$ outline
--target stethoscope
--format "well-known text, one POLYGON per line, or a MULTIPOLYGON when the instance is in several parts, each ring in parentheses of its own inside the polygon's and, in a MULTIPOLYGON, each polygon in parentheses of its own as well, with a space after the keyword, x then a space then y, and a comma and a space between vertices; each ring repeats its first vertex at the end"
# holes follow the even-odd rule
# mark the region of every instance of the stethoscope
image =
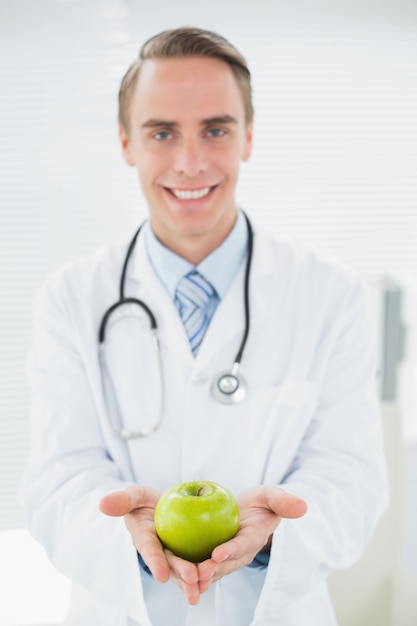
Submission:
MULTIPOLYGON (((100 323, 98 340, 99 346, 99 359, 101 371, 106 413, 114 434, 122 440, 127 440, 144 437, 154 434, 161 424, 164 408, 164 382, 162 360, 156 318, 146 303, 139 299, 132 297, 125 297, 125 283, 128 264, 134 250, 138 236, 144 224, 141 224, 130 243, 126 254, 120 279, 119 294, 119 300, 110 306, 105 312, 100 323), (132 304, 140 307, 148 315, 152 341, 152 345, 156 355, 161 385, 159 413, 157 421, 151 426, 147 426, 135 431, 123 427, 117 428, 110 416, 109 401, 105 379, 109 380, 110 386, 114 390, 106 363, 105 335, 111 315, 123 306, 132 304)), ((240 365, 248 337, 250 325, 249 296, 249 279, 252 262, 253 242, 253 232, 251 224, 247 216, 243 214, 246 220, 248 233, 247 254, 244 278, 244 309, 245 325, 242 340, 232 366, 230 370, 225 370, 214 377, 211 387, 211 393, 214 399, 225 404, 235 404, 240 402, 245 398, 247 391, 247 385, 245 380, 239 372, 240 365)))

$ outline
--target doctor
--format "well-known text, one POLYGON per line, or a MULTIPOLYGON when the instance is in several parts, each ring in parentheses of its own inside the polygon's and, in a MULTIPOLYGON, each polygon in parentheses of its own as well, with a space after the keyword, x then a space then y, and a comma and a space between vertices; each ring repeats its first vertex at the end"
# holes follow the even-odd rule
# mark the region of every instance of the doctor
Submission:
POLYGON ((236 206, 235 192, 240 162, 249 159, 252 145, 253 114, 249 71, 242 56, 223 37, 197 29, 185 28, 159 34, 147 42, 123 80, 119 96, 120 139, 125 162, 136 169, 149 207, 149 218, 131 245, 112 245, 53 274, 36 298, 34 339, 28 363, 32 391, 32 448, 20 494, 32 534, 44 545, 53 564, 73 581, 72 602, 65 624, 81 626, 185 626, 201 596, 212 589, 216 624, 223 626, 332 626, 336 624, 325 581, 331 570, 347 567, 360 557, 387 502, 380 422, 374 384, 375 356, 366 289, 352 273, 259 231, 236 206), (195 479, 215 480, 225 485, 238 497, 242 521, 237 537, 213 551, 212 558, 195 566, 164 550, 154 532, 153 512, 160 493, 172 484, 195 479), (157 327, 159 353, 150 331, 153 319, 157 327), (199 309, 189 305, 198 299, 199 309))

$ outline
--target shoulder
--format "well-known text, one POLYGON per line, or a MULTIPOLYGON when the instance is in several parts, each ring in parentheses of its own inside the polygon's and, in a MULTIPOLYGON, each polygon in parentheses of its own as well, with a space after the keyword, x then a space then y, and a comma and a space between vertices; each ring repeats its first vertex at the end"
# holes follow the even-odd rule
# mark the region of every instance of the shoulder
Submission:
POLYGON ((352 311, 355 316, 368 316, 372 308, 372 294, 364 279, 353 269, 339 260, 307 247, 297 242, 272 236, 261 229, 255 228, 254 252, 258 249, 256 255, 265 273, 273 277, 273 283, 281 298, 288 305, 308 313, 312 318, 316 317, 328 324, 332 324, 338 319, 344 319, 348 311, 352 311))
POLYGON ((310 248, 296 241, 288 239, 281 239, 272 235, 261 228, 257 227, 255 231, 255 244, 264 263, 268 264, 271 270, 285 276, 287 280, 295 280, 299 282, 305 282, 305 286, 312 286, 330 289, 354 289, 360 286, 365 287, 364 282, 358 272, 338 259, 324 254, 316 249, 310 248))
POLYGON ((107 292, 109 285, 117 285, 121 273, 123 261, 127 250, 128 242, 122 241, 103 246, 90 254, 78 258, 57 269, 43 281, 35 297, 35 304, 46 300, 62 301, 69 300, 73 302, 87 298, 93 293, 107 292))

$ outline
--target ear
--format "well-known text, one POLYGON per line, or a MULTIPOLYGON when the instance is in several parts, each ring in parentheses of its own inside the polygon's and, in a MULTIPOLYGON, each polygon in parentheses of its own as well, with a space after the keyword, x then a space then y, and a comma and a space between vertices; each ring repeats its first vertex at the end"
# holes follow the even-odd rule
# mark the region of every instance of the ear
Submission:
POLYGON ((122 152, 125 162, 130 166, 134 166, 135 164, 131 149, 130 141, 125 130, 122 125, 119 125, 119 138, 122 150, 122 152))
POLYGON ((245 162, 248 161, 251 155, 253 142, 253 121, 250 121, 247 125, 246 129, 244 149, 243 150, 242 160, 245 162))

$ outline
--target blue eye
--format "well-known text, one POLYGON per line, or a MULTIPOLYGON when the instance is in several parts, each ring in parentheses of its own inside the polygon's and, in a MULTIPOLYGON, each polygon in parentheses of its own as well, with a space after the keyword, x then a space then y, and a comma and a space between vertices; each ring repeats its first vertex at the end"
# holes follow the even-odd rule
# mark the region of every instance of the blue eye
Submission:
POLYGON ((154 134, 154 138, 159 141, 161 141, 169 139, 171 137, 171 133, 168 131, 160 131, 154 134))
POLYGON ((215 137, 215 138, 219 137, 223 137, 226 134, 224 130, 219 128, 213 128, 208 131, 208 133, 211 137, 215 137))

